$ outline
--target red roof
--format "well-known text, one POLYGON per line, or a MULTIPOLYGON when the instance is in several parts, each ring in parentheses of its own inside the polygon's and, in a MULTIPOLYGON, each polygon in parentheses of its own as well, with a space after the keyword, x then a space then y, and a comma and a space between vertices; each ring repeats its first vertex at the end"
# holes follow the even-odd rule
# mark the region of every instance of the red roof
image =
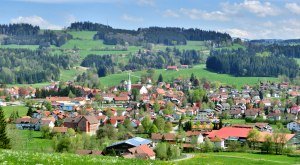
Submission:
POLYGON ((245 138, 247 137, 250 130, 253 130, 249 128, 244 128, 228 127, 224 127, 219 130, 214 130, 211 132, 209 132, 207 137, 211 139, 212 138, 216 137, 216 136, 223 139, 227 139, 229 137, 234 137, 245 138))
POLYGON ((143 145, 132 148, 129 149, 129 151, 133 154, 145 154, 150 157, 156 156, 155 155, 154 151, 145 144, 143 145))

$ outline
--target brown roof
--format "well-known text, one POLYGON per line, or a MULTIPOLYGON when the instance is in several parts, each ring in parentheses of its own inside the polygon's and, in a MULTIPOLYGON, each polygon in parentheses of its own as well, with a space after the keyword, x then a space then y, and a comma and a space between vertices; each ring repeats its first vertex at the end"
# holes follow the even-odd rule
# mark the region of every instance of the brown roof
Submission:
POLYGON ((33 118, 19 118, 17 119, 16 120, 16 124, 27 123, 35 124, 36 123, 40 120, 39 119, 33 118))
POLYGON ((148 157, 152 157, 156 155, 155 154, 154 151, 145 144, 142 145, 128 149, 130 153, 131 152, 133 154, 144 154, 148 156, 148 157))
POLYGON ((68 97, 46 97, 46 100, 51 102, 56 101, 70 101, 72 100, 68 97))
POLYGON ((120 96, 118 97, 114 97, 114 100, 117 101, 128 101, 129 100, 128 96, 120 96))
POLYGON ((57 133, 66 133, 68 128, 66 127, 54 127, 52 130, 52 132, 57 133))
POLYGON ((151 135, 151 139, 154 140, 162 140, 163 139, 169 141, 176 140, 176 135, 173 133, 163 133, 165 134, 157 133, 152 133, 151 135))
POLYGON ((78 150, 77 149, 76 154, 83 155, 102 155, 102 151, 90 150, 78 150))
POLYGON ((201 134, 201 131, 187 131, 186 134, 187 137, 192 136, 197 136, 201 134))
POLYGON ((99 123, 98 119, 94 116, 82 116, 87 119, 87 121, 91 124, 95 124, 99 123))

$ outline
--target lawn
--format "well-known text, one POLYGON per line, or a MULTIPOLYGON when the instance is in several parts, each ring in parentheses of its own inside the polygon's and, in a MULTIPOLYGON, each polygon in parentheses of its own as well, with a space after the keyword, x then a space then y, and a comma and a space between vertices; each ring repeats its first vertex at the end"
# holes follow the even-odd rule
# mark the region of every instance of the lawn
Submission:
POLYGON ((0 45, 0 48, 7 48, 22 49, 29 49, 34 50, 38 49, 39 45, 21 45, 12 44, 8 45, 0 45))
POLYGON ((50 84, 50 82, 42 82, 42 83, 28 84, 7 84, 8 87, 13 87, 15 86, 19 87, 23 87, 30 86, 34 88, 41 88, 46 86, 50 84))
POLYGON ((201 154, 197 154, 194 158, 181 161, 180 160, 177 164, 181 165, 190 164, 204 164, 225 165, 230 164, 234 165, 236 164, 251 165, 268 165, 273 164, 271 165, 284 164, 299 164, 300 160, 300 157, 290 157, 282 155, 263 155, 259 154, 243 153, 219 152, 221 153, 209 153, 205 154, 205 153, 201 154))
POLYGON ((227 119, 222 121, 223 123, 236 124, 246 124, 246 123, 245 119, 227 119))
POLYGON ((17 150, 36 151, 47 152, 51 152, 53 151, 52 146, 52 140, 46 139, 42 139, 42 134, 40 131, 26 130, 22 130, 16 129, 15 125, 13 124, 9 125, 8 126, 8 135, 11 139, 11 143, 12 147, 13 150, 17 150))
POLYGON ((26 116, 28 108, 24 106, 4 106, 3 108, 2 106, 4 113, 4 114, 6 118, 9 118, 12 112, 14 111, 18 111, 20 117, 25 116, 26 116))
MULTIPOLYGON (((259 82, 260 81, 278 81, 278 78, 270 77, 236 77, 226 74, 220 74, 208 71, 205 66, 206 65, 202 64, 189 69, 181 69, 178 71, 168 71, 164 69, 157 69, 154 76, 155 82, 160 74, 162 74, 164 81, 170 81, 174 78, 179 78, 177 77, 185 78, 189 78, 192 73, 199 79, 204 78, 212 82, 219 82, 222 84, 236 85, 237 88, 241 88, 242 86, 247 84, 249 85, 253 85, 259 82)), ((114 74, 104 77, 100 78, 101 83, 105 86, 111 86, 119 84, 121 80, 125 80, 128 76, 127 72, 124 73, 114 74)), ((139 72, 134 72, 133 75, 140 76, 147 73, 145 72, 147 71, 137 71, 139 72)), ((133 78, 133 82, 137 81, 139 79, 137 78, 133 78)))
MULTIPOLYGON (((62 164, 66 165, 83 164, 87 165, 100 164, 108 164, 106 165, 115 164, 133 164, 137 165, 142 164, 163 164, 158 161, 153 161, 137 159, 126 159, 118 157, 100 156, 85 156, 73 154, 63 153, 62 154, 58 153, 53 153, 49 154, 49 153, 27 152, 22 151, 4 150, 0 150, 0 162, 5 162, 2 164, 7 164, 11 165, 18 164, 24 164, 28 165, 35 164, 44 164, 55 165, 62 164)), ((166 164, 168 163, 163 163, 166 164)))
POLYGON ((75 68, 71 68, 70 70, 61 70, 60 77, 60 81, 64 81, 65 82, 69 80, 74 80, 76 76, 83 73, 84 71, 84 70, 77 68, 79 69, 75 68))

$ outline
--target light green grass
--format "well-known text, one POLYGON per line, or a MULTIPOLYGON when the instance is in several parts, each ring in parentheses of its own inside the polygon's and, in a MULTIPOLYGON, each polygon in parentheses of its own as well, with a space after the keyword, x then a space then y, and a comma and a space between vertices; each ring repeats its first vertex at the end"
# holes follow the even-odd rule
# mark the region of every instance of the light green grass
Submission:
POLYGON ((245 49, 246 49, 246 47, 242 45, 234 43, 232 46, 223 47, 219 48, 215 48, 218 49, 234 49, 235 50, 240 48, 245 49))
POLYGON ((300 66, 300 58, 294 58, 299 66, 300 66))
POLYGON ((0 48, 6 48, 21 49, 29 49, 34 50, 38 49, 39 45, 21 45, 12 44, 8 45, 0 45, 0 48))
MULTIPOLYGON (((30 165, 34 164, 57 165, 63 164, 66 165, 81 165, 79 164, 89 165, 104 164, 102 165, 119 164, 127 165, 152 164, 162 164, 158 161, 154 161, 138 159, 126 159, 118 157, 102 156, 85 156, 73 154, 63 153, 54 153, 48 154, 50 153, 28 152, 21 151, 5 150, 0 150, 0 162, 4 162, 4 164, 14 165, 17 164, 26 164, 30 165)), ((169 163, 165 163, 163 164, 168 164, 169 163)))
POLYGON ((223 123, 236 124, 246 124, 246 121, 243 119, 227 119, 222 121, 223 123))
MULTIPOLYGON (((219 82, 223 84, 234 85, 236 85, 238 89, 247 84, 252 85, 256 84, 260 81, 278 81, 278 78, 270 77, 236 77, 226 74, 220 74, 208 71, 205 66, 206 65, 202 64, 189 69, 181 69, 178 71, 168 71, 164 69, 158 69, 155 71, 154 80, 156 81, 160 73, 161 75, 162 73, 164 81, 171 81, 173 77, 174 78, 189 78, 192 73, 199 79, 204 78, 212 82, 219 82)), ((124 73, 114 74, 104 77, 100 78, 101 83, 105 86, 111 86, 119 84, 121 80, 125 80, 128 76, 127 72, 124 73)), ((139 76, 140 76, 147 73, 145 72, 147 71, 139 71, 132 74, 139 76)), ((133 78, 133 82, 138 80, 138 78, 133 78)))
POLYGON ((5 117, 8 118, 9 118, 12 112, 14 111, 18 111, 20 117, 25 116, 26 116, 28 109, 28 107, 22 106, 4 106, 3 108, 2 106, 4 113, 5 117))
POLYGON ((76 38, 81 39, 88 40, 92 40, 94 36, 97 32, 98 31, 69 31, 67 32, 73 36, 73 39, 78 39, 76 38))
POLYGON ((70 80, 74 80, 75 79, 77 75, 82 74, 84 71, 80 69, 72 68, 69 70, 61 70, 60 79, 60 81, 64 81, 65 82, 70 80))
POLYGON ((271 165, 269 164, 275 165, 284 164, 288 165, 295 164, 299 164, 300 160, 300 157, 290 157, 283 155, 264 155, 260 154, 242 153, 222 152, 218 153, 197 154, 194 158, 185 160, 184 161, 180 161, 176 164, 181 165, 192 164, 190 165, 198 164, 202 164, 225 165, 230 164, 234 165, 238 164, 247 165, 271 165))
POLYGON ((42 138, 42 134, 40 131, 26 130, 20 130, 15 128, 17 127, 13 124, 9 125, 8 126, 8 131, 7 129, 8 135, 11 139, 11 143, 13 151, 14 150, 19 150, 34 151, 49 152, 53 152, 52 143, 53 145, 52 140, 48 139, 44 139, 42 138))
POLYGON ((46 86, 50 84, 50 82, 42 82, 42 83, 28 84, 7 84, 8 87, 15 87, 13 86, 20 87, 24 87, 29 86, 35 88, 41 88, 46 86))

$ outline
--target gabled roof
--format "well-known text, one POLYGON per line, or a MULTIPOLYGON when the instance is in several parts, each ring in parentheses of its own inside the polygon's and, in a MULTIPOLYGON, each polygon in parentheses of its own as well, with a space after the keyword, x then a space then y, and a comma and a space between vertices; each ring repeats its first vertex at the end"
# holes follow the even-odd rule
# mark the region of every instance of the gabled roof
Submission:
POLYGON ((128 150, 133 154, 145 154, 149 157, 151 157, 155 156, 155 155, 154 151, 145 144, 143 144, 143 145, 131 148, 128 150))
POLYGON ((114 143, 111 145, 107 147, 111 147, 114 146, 124 143, 137 147, 138 146, 140 146, 145 144, 146 145, 152 142, 151 140, 146 139, 139 137, 136 137, 126 140, 114 143))
MULTIPOLYGON (((273 133, 265 132, 258 132, 260 133, 259 140, 257 141, 262 142, 266 141, 265 140, 265 137, 268 135, 272 137, 273 133)), ((285 138, 286 142, 287 142, 292 139, 295 135, 296 134, 285 134, 285 138)), ((272 139, 274 140, 273 137, 272 139)))
POLYGON ((229 127, 224 127, 219 130, 214 130, 211 132, 209 132, 207 137, 211 139, 215 137, 216 136, 223 139, 226 139, 230 137, 234 137, 245 138, 248 136, 249 131, 253 130, 249 128, 245 128, 229 127))

